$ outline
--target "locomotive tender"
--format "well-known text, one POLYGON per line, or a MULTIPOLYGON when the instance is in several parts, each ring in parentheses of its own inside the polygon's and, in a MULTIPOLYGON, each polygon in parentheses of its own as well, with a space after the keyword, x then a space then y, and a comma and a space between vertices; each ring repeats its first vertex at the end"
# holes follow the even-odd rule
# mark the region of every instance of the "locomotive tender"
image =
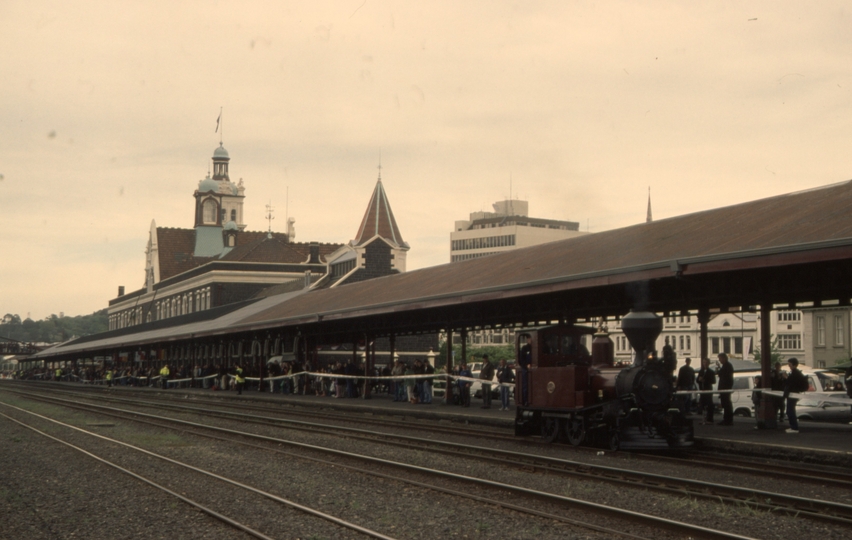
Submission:
POLYGON ((531 366, 524 376, 519 368, 516 380, 516 400, 519 404, 516 411, 515 434, 521 436, 539 433, 547 441, 566 440, 574 445, 593 444, 613 449, 658 449, 692 447, 694 433, 692 420, 687 418, 672 404, 674 359, 659 359, 653 345, 662 330, 662 319, 651 312, 631 312, 620 320, 622 329, 636 353, 633 365, 621 367, 614 365, 614 347, 606 332, 587 327, 566 324, 527 330, 518 336, 515 350, 520 360, 525 353, 531 360, 531 366), (582 336, 594 335, 591 354, 582 344, 582 336))

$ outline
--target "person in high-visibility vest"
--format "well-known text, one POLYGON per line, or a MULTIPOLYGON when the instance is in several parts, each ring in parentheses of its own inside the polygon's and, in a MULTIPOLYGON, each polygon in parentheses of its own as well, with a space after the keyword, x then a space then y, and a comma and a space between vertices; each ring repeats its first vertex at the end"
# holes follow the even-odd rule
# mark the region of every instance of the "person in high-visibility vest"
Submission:
POLYGON ((105 377, 109 388, 112 386, 113 375, 113 371, 109 369, 106 373, 105 377))
POLYGON ((57 368, 55 372, 55 379, 56 381, 60 381, 61 380, 62 372, 61 368, 57 368))
POLYGON ((245 384, 245 380, 243 370, 238 364, 235 368, 235 378, 236 386, 239 396, 241 393, 245 384))
POLYGON ((166 363, 161 369, 159 373, 161 380, 163 389, 168 389, 168 380, 170 375, 170 371, 168 366, 166 363))

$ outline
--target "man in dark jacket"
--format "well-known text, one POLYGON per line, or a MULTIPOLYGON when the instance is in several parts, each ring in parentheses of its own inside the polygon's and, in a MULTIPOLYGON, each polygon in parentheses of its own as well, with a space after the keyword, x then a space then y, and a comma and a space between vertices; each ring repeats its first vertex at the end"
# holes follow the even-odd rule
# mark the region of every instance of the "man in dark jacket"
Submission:
POLYGON ((520 379, 521 402, 523 406, 529 406, 529 372, 532 361, 532 339, 529 334, 525 334, 519 337, 524 342, 519 351, 518 363, 520 379))
MULTIPOLYGON (((734 370, 728 359, 727 354, 721 352, 717 357, 721 365, 718 374, 718 390, 732 390, 733 384, 734 370)), ((723 420, 717 425, 729 426, 733 425, 733 414, 732 397, 730 392, 720 392, 720 400, 723 411, 723 420)))
POLYGON ((486 409, 490 409, 491 403, 491 383, 494 376, 495 369, 487 354, 483 354, 483 364, 478 378, 483 381, 482 386, 483 404, 482 408, 486 409))
MULTIPOLYGON (((677 391, 689 391, 694 390, 695 384, 695 371, 691 366, 691 358, 687 357, 685 360, 685 364, 679 369, 677 378, 676 387, 677 391)), ((688 414, 691 408, 690 405, 692 401, 692 395, 680 396, 681 410, 682 414, 688 414)))
MULTIPOLYGON (((770 381, 771 390, 776 391, 783 392, 786 384, 786 374, 782 369, 781 362, 775 362, 770 381)), ((778 415, 778 421, 783 422, 785 413, 784 398, 782 397, 773 396, 772 399, 778 415)))
MULTIPOLYGON (((458 386, 460 394, 460 400, 459 404, 463 407, 470 407, 470 388, 471 382, 469 381, 460 379, 458 382, 458 386)), ((458 377, 472 378, 472 374, 465 363, 463 363, 459 366, 458 377)))
POLYGON ((513 368, 507 364, 504 358, 500 363, 497 369, 497 374, 498 382, 502 385, 500 386, 501 404, 501 410, 508 410, 509 404, 509 397, 510 387, 505 385, 507 384, 514 383, 515 378, 513 368))
POLYGON ((796 411, 796 404, 799 398, 790 396, 791 393, 798 393, 807 391, 808 387, 808 380, 798 368, 798 361, 795 357, 788 360, 788 366, 790 369, 790 374, 787 378, 784 393, 784 397, 787 403, 787 415, 790 426, 785 432, 795 434, 799 433, 798 421, 796 411))
MULTIPOLYGON (((709 358, 702 358, 701 367, 696 378, 699 390, 706 391, 713 391, 713 386, 716 382, 715 372, 710 367, 710 362, 709 358)), ((713 396, 711 392, 705 394, 701 394, 699 399, 700 405, 704 412, 705 418, 702 424, 707 425, 713 425, 714 411, 713 396)))

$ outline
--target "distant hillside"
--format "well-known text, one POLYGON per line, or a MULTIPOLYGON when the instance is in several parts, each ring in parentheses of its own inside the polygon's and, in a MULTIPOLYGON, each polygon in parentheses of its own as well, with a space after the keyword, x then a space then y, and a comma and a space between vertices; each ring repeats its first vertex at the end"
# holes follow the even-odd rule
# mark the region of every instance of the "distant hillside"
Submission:
POLYGON ((52 315, 40 321, 34 321, 28 318, 22 321, 18 314, 6 314, 0 322, 0 337, 12 339, 24 342, 43 342, 52 343, 65 341, 73 337, 78 337, 108 331, 107 309, 103 309, 90 315, 60 318, 56 315, 52 315))

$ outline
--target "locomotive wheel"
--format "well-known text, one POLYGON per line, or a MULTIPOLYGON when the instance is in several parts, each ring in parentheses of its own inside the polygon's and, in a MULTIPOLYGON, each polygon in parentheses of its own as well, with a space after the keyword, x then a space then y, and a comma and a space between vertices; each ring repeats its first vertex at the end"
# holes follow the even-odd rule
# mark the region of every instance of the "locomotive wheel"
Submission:
POLYGON ((620 444, 620 438, 617 429, 610 429, 608 436, 608 441, 607 445, 610 451, 618 451, 620 444))
POLYGON ((574 446, 579 446, 583 441, 585 437, 585 432, 584 421, 582 417, 575 417, 568 421, 566 427, 566 433, 568 441, 574 446))
POLYGON ((559 419, 549 417, 544 419, 542 426, 542 438, 547 442, 552 443, 558 439, 560 431, 560 423, 559 419))

